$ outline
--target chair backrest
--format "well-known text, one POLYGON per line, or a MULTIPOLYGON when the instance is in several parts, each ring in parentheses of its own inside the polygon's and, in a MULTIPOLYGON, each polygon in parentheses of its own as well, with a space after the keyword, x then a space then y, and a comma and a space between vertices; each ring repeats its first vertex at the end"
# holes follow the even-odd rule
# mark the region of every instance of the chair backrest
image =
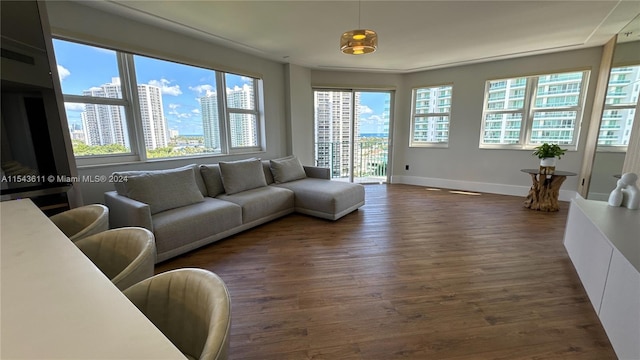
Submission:
POLYGON ((156 247, 153 233, 146 229, 139 227, 125 227, 105 231, 79 240, 75 244, 121 291, 154 275, 154 266, 156 258, 156 247))
POLYGON ((229 333, 231 322, 231 310, 230 297, 225 284, 217 275, 204 269, 185 268, 161 273, 130 287, 123 292, 171 341, 180 351, 188 357, 199 359, 226 359, 229 345, 229 333))
POLYGON ((61 213, 54 215, 49 218, 66 236, 74 242, 80 239, 109 229, 109 225, 108 219, 109 217, 109 211, 107 207, 101 204, 90 204, 65 211, 61 213))

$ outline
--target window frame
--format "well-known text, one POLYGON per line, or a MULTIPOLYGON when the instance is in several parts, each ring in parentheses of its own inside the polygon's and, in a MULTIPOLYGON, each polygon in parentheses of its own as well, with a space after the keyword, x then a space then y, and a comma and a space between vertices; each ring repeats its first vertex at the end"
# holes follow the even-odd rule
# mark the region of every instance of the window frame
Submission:
POLYGON ((453 101, 453 92, 454 82, 446 83, 434 85, 421 86, 412 88, 411 113, 409 140, 409 147, 424 148, 448 148, 451 134, 451 117, 453 101), (418 113, 416 108, 418 99, 417 98, 418 90, 429 89, 436 89, 449 86, 450 95, 448 97, 450 101, 448 105, 449 109, 449 112, 433 113, 418 113), (447 141, 438 142, 438 141, 415 141, 416 125, 416 118, 442 117, 443 116, 448 116, 447 129, 447 141))
POLYGON ((486 80, 485 85, 481 126, 479 140, 479 148, 484 149, 498 149, 531 150, 541 143, 531 141, 535 114, 542 112, 553 112, 576 111, 576 116, 574 124, 572 140, 570 144, 561 144, 562 147, 572 151, 577 149, 586 99, 586 94, 590 76, 590 70, 586 69, 576 69, 557 72, 492 79, 486 80), (579 91, 577 105, 573 106, 541 107, 536 107, 535 103, 538 93, 538 85, 541 77, 566 74, 570 73, 582 73, 582 78, 579 91), (518 142, 513 144, 505 144, 485 143, 486 117, 490 114, 522 114, 519 133, 518 142), (494 110, 488 109, 490 86, 492 82, 513 80, 522 78, 526 79, 523 103, 522 108, 512 109, 504 109, 494 110))
MULTIPOLYGON (((599 138, 602 131, 602 122, 604 119, 604 114, 606 111, 617 110, 632 110, 639 111, 640 107, 640 94, 635 103, 617 104, 607 104, 605 95, 605 102, 603 108, 603 113, 600 120, 597 143, 596 147, 596 151, 601 152, 616 152, 625 153, 628 149, 628 145, 599 144, 599 138)), ((611 80, 611 76, 614 70, 615 69, 629 67, 640 67, 640 63, 633 62, 635 63, 628 63, 612 66, 609 74, 609 78, 607 86, 607 94, 608 96, 611 80)), ((630 86, 639 86, 633 82, 628 85, 630 86)))
POLYGON ((221 134, 225 134, 224 139, 220 139, 221 143, 228 151, 228 154, 238 154, 252 152, 257 152, 262 150, 261 144, 265 142, 262 137, 263 131, 263 125, 264 121, 261 121, 261 115, 262 103, 258 94, 261 87, 259 86, 260 80, 252 77, 246 76, 252 79, 254 109, 233 108, 228 105, 226 79, 226 74, 239 75, 233 73, 216 71, 216 79, 218 99, 218 104, 222 104, 221 109, 224 115, 224 126, 220 123, 221 134), (244 114, 253 115, 256 120, 255 128, 256 134, 256 140, 257 144, 254 146, 233 146, 231 139, 231 114, 244 114))
POLYGON ((74 156, 78 167, 106 165, 117 163, 178 160, 225 156, 236 154, 245 154, 265 151, 266 143, 264 136, 264 105, 262 79, 255 74, 247 74, 225 71, 144 54, 134 53, 97 44, 84 42, 55 35, 54 39, 101 49, 106 49, 115 51, 122 95, 122 99, 96 97, 62 93, 64 103, 75 103, 123 106, 125 113, 125 119, 130 152, 126 153, 74 156), (156 60, 194 67, 214 72, 216 79, 216 86, 219 118, 221 152, 216 153, 207 153, 191 155, 157 158, 148 158, 145 144, 141 110, 138 98, 136 71, 134 56, 144 57, 156 60), (243 109, 229 108, 227 104, 226 83, 226 74, 238 75, 252 79, 254 109, 243 109), (256 123, 256 146, 231 147, 231 136, 230 121, 231 115, 237 113, 255 115, 256 123))

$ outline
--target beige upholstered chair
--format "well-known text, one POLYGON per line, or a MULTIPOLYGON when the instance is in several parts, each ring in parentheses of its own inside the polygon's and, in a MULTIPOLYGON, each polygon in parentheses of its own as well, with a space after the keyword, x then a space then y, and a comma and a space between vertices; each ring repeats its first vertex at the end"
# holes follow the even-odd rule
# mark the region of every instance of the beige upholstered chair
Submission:
POLYGON ((156 258, 156 250, 154 236, 149 230, 139 227, 127 227, 109 230, 83 238, 74 243, 119 289, 123 290, 154 275, 154 266, 156 258))
POLYGON ((49 218, 66 236, 74 242, 80 239, 109 229, 109 211, 106 206, 99 204, 91 204, 71 209, 58 214, 54 215, 49 218))
POLYGON ((184 268, 158 274, 127 289, 123 292, 169 339, 186 357, 193 359, 227 359, 231 319, 230 297, 225 284, 215 273, 202 269, 184 268))

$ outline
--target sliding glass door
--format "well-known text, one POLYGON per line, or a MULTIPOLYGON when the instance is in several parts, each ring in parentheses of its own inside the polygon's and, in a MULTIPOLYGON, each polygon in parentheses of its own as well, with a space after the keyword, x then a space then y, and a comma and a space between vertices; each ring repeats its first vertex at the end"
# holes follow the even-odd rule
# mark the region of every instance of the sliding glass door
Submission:
POLYGON ((388 91, 340 90, 316 89, 314 93, 315 123, 315 156, 317 166, 329 168, 333 179, 362 183, 383 183, 387 181, 387 169, 389 157, 389 136, 392 92, 388 91))

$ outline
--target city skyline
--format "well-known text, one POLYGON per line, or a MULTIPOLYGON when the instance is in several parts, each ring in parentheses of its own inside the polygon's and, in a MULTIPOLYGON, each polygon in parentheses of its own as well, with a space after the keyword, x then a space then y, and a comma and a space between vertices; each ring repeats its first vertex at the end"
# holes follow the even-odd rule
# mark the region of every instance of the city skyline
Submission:
POLYGON ((390 104, 391 92, 342 91, 316 90, 314 94, 315 150, 316 165, 330 169, 333 178, 344 178, 352 174, 357 177, 366 177, 377 176, 377 181, 382 181, 386 173, 386 166, 388 159, 388 143, 390 104), (376 106, 382 107, 382 117, 373 124, 361 116, 363 111, 368 111, 369 107, 362 104, 365 97, 367 101, 376 100, 376 106), (381 139, 365 139, 361 134, 379 134, 381 139), (363 125, 369 125, 371 130, 363 130, 363 125))
MULTIPOLYGON (((201 68, 135 55, 134 60, 136 67, 136 78, 138 85, 149 85, 159 87, 162 95, 163 111, 167 126, 167 133, 171 130, 177 130, 180 135, 196 135, 203 136, 204 131, 202 122, 200 98, 211 92, 216 90, 215 70, 201 68)), ((106 84, 119 77, 116 55, 115 51, 54 39, 54 46, 59 75, 63 94, 82 95, 84 91, 106 84)), ((84 108, 81 104, 74 104, 64 103, 70 128, 82 124, 81 114, 84 108)), ((252 79, 240 75, 226 78, 226 89, 231 90, 251 83, 252 79)))
MULTIPOLYGON (((178 135, 189 136, 204 136, 201 105, 199 99, 216 90, 215 71, 141 56, 135 54, 136 76, 137 83, 156 86, 162 90, 163 110, 167 125, 167 132, 178 130, 178 135)), ((119 76, 115 51, 54 39, 54 48, 63 94, 82 95, 84 91, 108 83, 119 76)), ((361 112, 363 133, 376 133, 381 128, 384 109, 374 93, 364 93, 361 112)), ((85 109, 81 104, 64 103, 70 128, 75 128, 82 125, 81 112, 85 109)), ((227 77, 227 90, 233 90, 250 83, 252 79, 241 76, 227 77)))

